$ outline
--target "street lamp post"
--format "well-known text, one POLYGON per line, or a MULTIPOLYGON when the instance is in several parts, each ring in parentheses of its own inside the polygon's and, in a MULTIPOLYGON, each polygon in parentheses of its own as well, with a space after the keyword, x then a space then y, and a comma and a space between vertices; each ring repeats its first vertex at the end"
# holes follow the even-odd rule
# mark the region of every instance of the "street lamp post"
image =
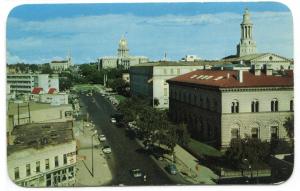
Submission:
POLYGON ((96 134, 97 136, 97 131, 95 131, 93 135, 91 137, 92 141, 91 139, 92 143, 92 177, 94 177, 94 163, 93 150, 94 146, 93 142, 93 138, 96 134))

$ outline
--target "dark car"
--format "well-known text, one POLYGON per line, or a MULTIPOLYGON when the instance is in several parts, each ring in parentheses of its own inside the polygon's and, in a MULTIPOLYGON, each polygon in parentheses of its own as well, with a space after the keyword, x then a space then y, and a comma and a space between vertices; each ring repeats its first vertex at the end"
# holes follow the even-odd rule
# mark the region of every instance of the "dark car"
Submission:
POLYGON ((177 173, 177 169, 175 164, 169 164, 166 168, 166 169, 168 172, 169 173, 173 175, 176 175, 177 173))
POLYGON ((117 122, 122 121, 124 117, 124 114, 120 113, 114 113, 116 114, 112 114, 111 117, 111 118, 115 118, 117 122))

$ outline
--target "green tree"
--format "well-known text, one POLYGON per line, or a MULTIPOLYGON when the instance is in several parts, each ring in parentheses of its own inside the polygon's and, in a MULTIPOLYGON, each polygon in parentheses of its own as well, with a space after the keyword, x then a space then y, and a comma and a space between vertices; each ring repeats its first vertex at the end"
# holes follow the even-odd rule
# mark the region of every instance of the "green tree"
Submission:
POLYGON ((287 117, 285 123, 283 125, 285 128, 289 137, 289 138, 293 140, 294 136, 294 116, 290 116, 292 117, 287 117))
POLYGON ((257 164, 262 161, 265 161, 270 155, 270 145, 269 143, 265 141, 263 143, 260 139, 245 137, 247 138, 239 139, 232 139, 230 145, 230 147, 226 150, 225 155, 227 161, 231 166, 235 167, 239 167, 243 164, 243 160, 246 159, 248 160, 250 164, 257 164))
POLYGON ((45 63, 47 64, 43 64, 41 67, 41 73, 44 74, 53 74, 53 70, 51 68, 49 63, 45 63))

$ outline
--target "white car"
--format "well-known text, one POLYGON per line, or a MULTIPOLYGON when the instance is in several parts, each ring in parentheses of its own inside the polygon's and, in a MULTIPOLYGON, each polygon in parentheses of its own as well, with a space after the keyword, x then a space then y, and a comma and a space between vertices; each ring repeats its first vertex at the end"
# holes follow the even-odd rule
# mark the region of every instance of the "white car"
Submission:
POLYGON ((115 118, 111 118, 111 122, 114 123, 116 123, 116 119, 115 118))
POLYGON ((102 149, 103 153, 106 154, 110 154, 111 152, 111 148, 108 146, 104 146, 102 149))
POLYGON ((135 178, 142 177, 143 174, 141 170, 137 168, 138 169, 132 169, 131 171, 131 175, 135 178))
POLYGON ((106 139, 105 135, 101 134, 99 137, 99 141, 103 142, 107 140, 106 139))

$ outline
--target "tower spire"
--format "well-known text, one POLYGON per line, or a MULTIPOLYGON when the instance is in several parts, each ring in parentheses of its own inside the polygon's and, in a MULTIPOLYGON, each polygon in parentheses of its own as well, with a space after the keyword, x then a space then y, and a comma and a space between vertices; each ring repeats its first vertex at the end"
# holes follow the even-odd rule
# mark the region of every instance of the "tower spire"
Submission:
POLYGON ((241 28, 241 37, 240 42, 237 46, 237 54, 238 56, 242 56, 256 53, 256 44, 253 38, 252 31, 253 33, 253 24, 251 20, 250 15, 248 8, 247 7, 244 11, 242 23, 240 24, 241 28))

